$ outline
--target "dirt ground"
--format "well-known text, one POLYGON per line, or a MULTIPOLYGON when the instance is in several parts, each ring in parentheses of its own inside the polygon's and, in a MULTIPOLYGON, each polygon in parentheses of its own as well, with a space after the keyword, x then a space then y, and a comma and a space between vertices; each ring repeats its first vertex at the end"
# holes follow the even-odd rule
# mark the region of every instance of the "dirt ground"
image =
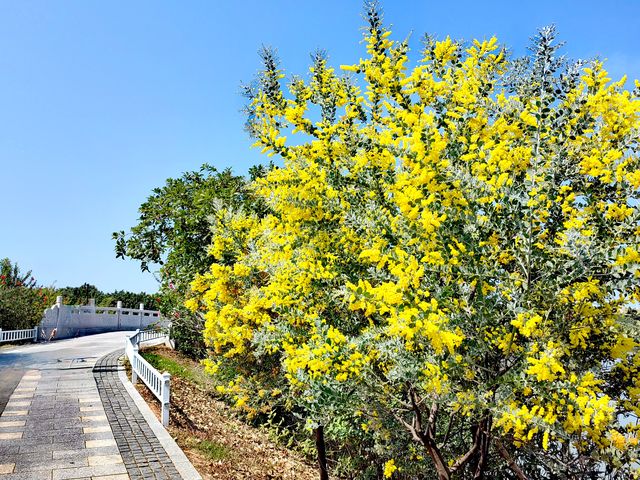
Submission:
MULTIPOLYGON (((195 467, 205 480, 214 479, 234 480, 239 479, 274 480, 310 480, 319 478, 316 467, 308 463, 299 455, 273 443, 265 432, 250 426, 235 417, 227 406, 209 394, 206 390, 195 383, 173 375, 171 379, 171 406, 169 431, 195 467)), ((153 352, 177 361, 183 365, 198 368, 198 364, 165 347, 153 348, 153 352)), ((153 394, 140 382, 136 387, 158 418, 160 413, 159 404, 153 394)))

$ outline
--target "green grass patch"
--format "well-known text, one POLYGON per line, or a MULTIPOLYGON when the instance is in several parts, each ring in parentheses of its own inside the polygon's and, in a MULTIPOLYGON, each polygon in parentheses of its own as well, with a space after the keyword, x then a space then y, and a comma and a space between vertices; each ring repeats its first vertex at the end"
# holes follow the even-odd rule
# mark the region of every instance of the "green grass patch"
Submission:
POLYGON ((195 446, 199 451, 206 455, 209 459, 214 460, 221 460, 227 458, 229 455, 229 450, 226 446, 212 441, 206 440, 202 440, 195 445, 195 446))
POLYGON ((192 369, 184 366, 172 359, 170 359, 152 352, 147 352, 143 351, 139 353, 155 368, 161 372, 167 371, 169 373, 173 376, 177 376, 193 382, 198 383, 198 380, 192 369))

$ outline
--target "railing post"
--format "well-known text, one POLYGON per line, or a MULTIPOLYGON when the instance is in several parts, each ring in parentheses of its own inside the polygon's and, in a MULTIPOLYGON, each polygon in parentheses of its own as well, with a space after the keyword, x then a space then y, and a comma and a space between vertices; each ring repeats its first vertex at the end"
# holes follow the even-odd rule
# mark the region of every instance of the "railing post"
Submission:
POLYGON ((38 342, 39 334, 39 327, 37 326, 35 326, 33 330, 33 339, 34 343, 36 343, 38 342))
MULTIPOLYGON (((60 295, 56 297, 56 322, 55 326, 52 331, 53 333, 53 331, 57 332, 57 328, 59 327, 61 311, 63 306, 63 296, 60 295)), ((49 341, 54 337, 50 336, 49 341)))
POLYGON ((143 329, 143 315, 144 305, 145 304, 141 303, 139 305, 139 311, 140 309, 139 315, 140 319, 139 320, 139 328, 142 329, 143 329))
POLYGON ((120 330, 121 328, 121 317, 122 301, 117 301, 117 306, 116 304, 117 312, 117 329, 120 330))
POLYGON ((136 384, 138 380, 138 376, 136 370, 136 364, 135 366, 136 357, 139 353, 139 349, 137 343, 132 343, 132 347, 133 353, 131 361, 131 370, 132 368, 131 380, 132 384, 136 384))
POLYGON ((162 375, 161 404, 162 402, 162 423, 165 428, 169 425, 169 418, 170 396, 170 374, 165 371, 162 375))

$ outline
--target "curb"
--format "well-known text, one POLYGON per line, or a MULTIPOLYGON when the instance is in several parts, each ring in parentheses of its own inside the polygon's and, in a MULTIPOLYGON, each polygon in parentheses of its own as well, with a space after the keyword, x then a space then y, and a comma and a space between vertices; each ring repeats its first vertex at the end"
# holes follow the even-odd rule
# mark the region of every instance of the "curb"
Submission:
POLYGON ((150 409, 146 402, 132 384, 127 377, 124 369, 119 369, 118 375, 127 392, 138 408, 140 412, 166 452, 183 479, 184 480, 202 480, 202 478, 193 466, 184 453, 176 443, 169 433, 162 425, 150 409))

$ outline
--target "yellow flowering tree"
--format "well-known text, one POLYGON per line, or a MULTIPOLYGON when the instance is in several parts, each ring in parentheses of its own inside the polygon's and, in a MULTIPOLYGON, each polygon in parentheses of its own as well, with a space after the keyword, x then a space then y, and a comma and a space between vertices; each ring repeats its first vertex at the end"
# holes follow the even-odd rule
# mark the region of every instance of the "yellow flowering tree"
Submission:
POLYGON ((361 439, 381 462, 371 475, 436 478, 627 478, 637 469, 640 402, 640 354, 637 327, 640 271, 639 168, 640 87, 625 90, 625 79, 612 83, 600 61, 565 64, 557 54, 554 28, 540 29, 528 58, 511 60, 495 38, 470 43, 426 37, 418 65, 409 68, 408 41, 393 41, 375 5, 367 8, 366 57, 336 71, 321 52, 315 55, 308 79, 293 77, 288 83, 272 51, 263 52, 265 66, 253 88, 249 88, 248 129, 264 153, 282 158, 284 164, 254 184, 273 212, 262 218, 231 210, 219 212, 211 254, 234 262, 216 263, 193 283, 192 309, 206 311, 205 337, 211 349, 210 369, 232 375, 220 388, 244 407, 263 397, 304 414, 311 425, 322 424, 361 439))

